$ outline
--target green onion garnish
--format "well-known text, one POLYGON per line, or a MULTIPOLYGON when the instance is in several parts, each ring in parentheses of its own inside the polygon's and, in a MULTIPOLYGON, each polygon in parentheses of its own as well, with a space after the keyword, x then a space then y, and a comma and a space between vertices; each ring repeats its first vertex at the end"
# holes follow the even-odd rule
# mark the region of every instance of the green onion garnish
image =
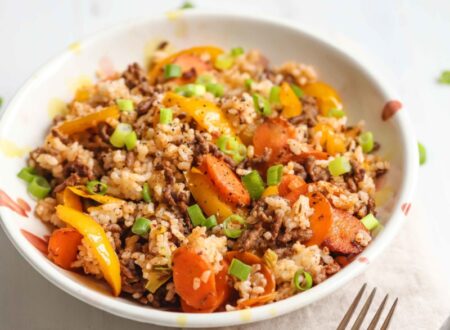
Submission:
POLYGON ((256 200, 260 198, 264 190, 264 183, 261 177, 258 172, 259 171, 254 170, 253 171, 246 175, 242 177, 242 181, 244 185, 248 191, 250 195, 253 200, 256 200))
POLYGON ((132 100, 130 99, 118 99, 117 98, 116 103, 120 111, 124 111, 129 112, 134 111, 134 105, 132 100))
POLYGON ((232 238, 237 238, 241 236, 243 232, 246 228, 246 223, 244 219, 241 216, 233 214, 225 219, 223 223, 223 227, 224 233, 227 237, 232 238))
POLYGON ((280 104, 280 94, 281 88, 278 86, 273 86, 270 91, 269 98, 269 102, 272 104, 280 104))
POLYGON ((196 96, 200 96, 204 95, 206 91, 206 87, 204 85, 200 84, 187 84, 185 85, 179 86, 175 88, 175 93, 179 94, 186 97, 196 96))
POLYGON ((125 145, 125 140, 128 135, 133 131, 131 125, 129 124, 123 123, 119 123, 116 127, 113 133, 110 138, 110 142, 114 147, 121 148, 125 145))
POLYGON ((151 223, 150 220, 144 217, 137 217, 131 229, 132 233, 139 235, 143 237, 146 237, 150 231, 151 227, 151 223))
POLYGON ((126 136, 125 141, 125 145, 128 151, 134 149, 137 143, 137 136, 135 131, 132 131, 131 133, 126 136))
POLYGON ((207 83, 205 86, 207 91, 212 94, 216 97, 220 97, 224 95, 224 89, 223 85, 215 83, 207 83))
POLYGON ((198 76, 195 82, 196 84, 205 85, 213 82, 213 77, 209 75, 202 75, 198 76))
POLYGON ((36 175, 29 184, 27 189, 30 194, 35 197, 39 199, 41 199, 47 196, 51 190, 51 188, 48 182, 44 177, 36 175))
POLYGON ((351 171, 351 165, 349 161, 346 157, 340 156, 329 162, 328 167, 330 174, 334 176, 338 176, 347 173, 351 171))
POLYGON ((191 2, 187 1, 183 3, 180 7, 180 9, 184 10, 185 9, 190 9, 194 8, 194 6, 191 2))
POLYGON ((298 85, 294 84, 290 84, 290 86, 293 91, 298 98, 299 98, 303 97, 304 93, 304 92, 298 85))
POLYGON ((86 187, 89 193, 93 194, 97 194, 102 195, 106 194, 107 190, 107 185, 104 183, 97 180, 91 180, 93 181, 89 181, 86 185, 86 187))
POLYGON ((228 269, 228 274, 234 276, 240 280, 243 281, 247 280, 251 272, 252 268, 252 267, 246 264, 235 258, 233 258, 228 269))
POLYGON ((379 222, 372 213, 370 213, 361 219, 361 223, 364 225, 367 230, 371 231, 376 228, 379 224, 379 222))
POLYGON ((273 186, 277 185, 281 182, 283 167, 283 165, 276 165, 269 167, 267 171, 267 185, 269 186, 273 186))
POLYGON ((232 67, 234 63, 234 61, 233 57, 228 54, 222 54, 218 56, 217 56, 214 64, 215 68, 219 69, 220 70, 226 70, 232 67))
POLYGON ((208 228, 209 229, 215 227, 217 224, 217 220, 215 215, 211 215, 211 216, 207 218, 203 221, 201 225, 208 228))
POLYGON ((216 143, 218 147, 221 151, 227 155, 229 155, 236 163, 240 163, 241 161, 245 159, 247 151, 245 145, 244 145, 240 143, 239 142, 236 137, 232 137, 224 135, 223 135, 218 138, 216 142, 216 143))
POLYGON ((256 112, 261 114, 264 116, 269 116, 272 112, 271 105, 270 107, 269 101, 260 95, 256 93, 254 94, 253 95, 254 107, 256 112))
POLYGON ((248 78, 249 79, 245 79, 244 84, 247 90, 248 89, 250 90, 254 81, 252 79, 248 78))
POLYGON ((364 153, 368 153, 372 151, 374 146, 373 132, 368 131, 361 134, 360 135, 358 139, 358 141, 361 146, 364 153))
POLYGON ((294 276, 293 281, 296 288, 296 289, 301 291, 305 291, 311 288, 313 283, 312 277, 310 273, 303 270, 297 270, 297 271, 294 276))
POLYGON ((241 55, 244 54, 244 49, 241 47, 234 47, 236 48, 232 48, 230 52, 231 56, 236 57, 241 55))
POLYGON ((30 183, 37 174, 36 170, 34 168, 30 167, 23 167, 17 175, 18 177, 28 183, 30 183))
POLYGON ((150 203, 151 202, 151 198, 149 186, 147 182, 146 181, 143 185, 142 190, 142 198, 146 203, 150 203))
POLYGON ((442 72, 440 78, 439 76, 438 82, 442 84, 450 84, 450 70, 447 70, 442 72))
POLYGON ((173 114, 172 110, 169 108, 161 108, 160 111, 160 123, 163 124, 169 124, 172 122, 173 114))
POLYGON ((166 64, 164 67, 164 78, 167 79, 181 77, 182 73, 182 69, 179 65, 175 64, 166 64))
POLYGON ((196 204, 189 206, 187 209, 188 214, 191 221, 194 226, 200 226, 206 219, 199 205, 197 204, 196 204))
POLYGON ((426 149, 425 149, 424 145, 419 142, 418 141, 419 158, 419 164, 421 165, 425 164, 427 157, 426 153, 426 149))
POLYGON ((327 117, 341 118, 345 116, 345 112, 341 109, 333 108, 331 110, 330 108, 327 114, 327 117))

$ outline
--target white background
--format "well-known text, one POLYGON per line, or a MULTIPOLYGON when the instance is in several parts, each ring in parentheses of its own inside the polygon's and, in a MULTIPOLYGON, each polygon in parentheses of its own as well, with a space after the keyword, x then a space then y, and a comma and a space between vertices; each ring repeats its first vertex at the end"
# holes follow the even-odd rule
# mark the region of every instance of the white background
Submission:
MULTIPOLYGON (((450 85, 439 85, 436 81, 442 69, 450 70, 450 1, 402 0, 384 0, 372 1, 354 0, 336 1, 228 0, 224 1, 194 0, 199 8, 255 13, 281 17, 340 34, 353 41, 366 53, 383 65, 402 98, 404 105, 403 111, 409 111, 419 139, 426 147, 428 152, 428 163, 420 168, 419 183, 413 208, 419 211, 420 217, 414 217, 414 221, 422 221, 423 235, 430 243, 433 252, 442 262, 442 272, 450 279, 450 210, 449 174, 450 170, 450 85)), ((26 79, 39 67, 70 44, 98 30, 128 19, 166 11, 176 8, 181 1, 169 0, 71 0, 0 0, 0 95, 7 103, 26 79)), ((135 323, 118 318, 90 307, 60 291, 37 273, 19 255, 0 230, 0 329, 151 329, 152 326, 135 323)), ((36 114, 44 110, 36 108, 36 114)), ((411 245, 416 239, 411 237, 411 245)))

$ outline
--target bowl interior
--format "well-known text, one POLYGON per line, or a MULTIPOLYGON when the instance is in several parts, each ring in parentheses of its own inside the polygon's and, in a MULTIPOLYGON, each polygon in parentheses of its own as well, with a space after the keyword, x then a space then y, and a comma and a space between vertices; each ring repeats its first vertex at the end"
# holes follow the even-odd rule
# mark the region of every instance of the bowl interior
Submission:
MULTIPOLYGON (((214 14, 205 14, 193 12, 130 23, 101 33, 83 42, 75 44, 33 76, 7 108, 0 125, 0 162, 2 166, 2 176, 0 189, 14 200, 21 198, 34 208, 35 203, 27 194, 25 186, 15 175, 25 165, 26 151, 41 144, 51 123, 51 115, 59 102, 70 100, 79 81, 94 80, 97 69, 106 67, 124 70, 129 63, 136 62, 143 64, 151 48, 162 40, 169 40, 177 49, 194 45, 211 44, 227 48, 237 46, 260 49, 274 66, 289 59, 312 65, 317 69, 320 79, 334 86, 343 98, 345 109, 353 124, 363 119, 382 147, 380 153, 391 162, 392 169, 384 180, 381 197, 381 220, 386 226, 363 255, 376 254, 385 233, 389 231, 393 213, 398 210, 405 188, 407 161, 410 156, 401 114, 386 122, 381 120, 381 110, 390 96, 375 77, 351 58, 329 44, 297 29, 290 25, 248 17, 214 14)), ((294 309, 312 302, 342 285, 362 269, 365 265, 351 265, 324 283, 305 293, 275 304, 254 309, 246 319, 242 317, 241 312, 225 313, 203 316, 156 311, 121 298, 112 298, 104 285, 88 278, 65 271, 54 265, 25 239, 20 230, 24 229, 41 238, 50 232, 30 211, 27 218, 2 206, 0 213, 5 230, 18 249, 37 270, 61 288, 89 303, 108 311, 137 320, 167 325, 201 326, 210 325, 227 325, 268 318, 294 309)))

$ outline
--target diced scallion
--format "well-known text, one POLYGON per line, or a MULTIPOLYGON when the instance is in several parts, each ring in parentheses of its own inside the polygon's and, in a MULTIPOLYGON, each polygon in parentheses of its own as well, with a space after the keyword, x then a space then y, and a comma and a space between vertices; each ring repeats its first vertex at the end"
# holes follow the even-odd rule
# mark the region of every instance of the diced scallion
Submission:
POLYGON ((184 2, 180 7, 180 9, 184 10, 185 9, 190 9, 194 8, 194 6, 192 2, 188 1, 184 2))
POLYGON ((192 223, 195 226, 200 226, 206 220, 200 207, 198 204, 196 204, 189 206, 187 209, 187 211, 192 223))
POLYGON ((133 131, 125 137, 125 145, 128 151, 134 149, 137 143, 137 136, 135 131, 133 131))
POLYGON ((310 273, 303 270, 298 270, 295 274, 293 280, 295 286, 297 290, 304 291, 305 291, 311 288, 313 283, 312 277, 310 273))
POLYGON ((163 124, 169 124, 172 122, 173 116, 172 110, 169 108, 161 108, 160 111, 160 123, 163 124))
POLYGON ((242 281, 243 281, 247 280, 251 272, 252 268, 252 267, 235 258, 233 258, 231 262, 228 270, 228 274, 233 276, 237 278, 242 281))
POLYGON ((426 150, 424 146, 424 145, 419 142, 418 143, 419 157, 419 161, 420 165, 421 165, 425 164, 427 156, 426 155, 426 150))
POLYGON ((231 56, 236 57, 241 55, 244 54, 244 49, 241 47, 234 47, 236 48, 232 48, 230 52, 231 56))
POLYGON ((247 89, 251 89, 253 82, 253 80, 249 78, 245 80, 244 83, 244 84, 247 89))
POLYGON ((293 91, 298 98, 301 98, 304 94, 304 92, 298 85, 294 84, 290 84, 290 86, 293 91))
POLYGON ((182 69, 179 65, 175 64, 166 64, 164 67, 164 78, 167 79, 181 77, 182 73, 182 69))
POLYGON ((217 56, 215 61, 214 64, 215 68, 219 69, 220 70, 226 70, 232 67, 234 63, 234 58, 229 54, 222 54, 218 56, 217 56))
POLYGON ((118 99, 117 98, 116 103, 120 111, 124 111, 129 112, 134 111, 134 105, 132 100, 130 99, 118 99))
POLYGON ((151 202, 151 198, 149 186, 147 182, 146 181, 143 185, 142 190, 142 198, 146 203, 150 203, 151 202))
POLYGON ((216 226, 217 224, 217 219, 215 215, 211 215, 211 216, 207 218, 203 221, 201 225, 209 229, 216 226))
POLYGON ((372 151, 374 146, 374 142, 373 133, 369 131, 368 131, 361 134, 360 135, 358 139, 359 144, 360 144, 362 149, 364 153, 368 153, 372 151))
POLYGON ((278 86, 273 86, 270 91, 269 98, 269 102, 272 104, 279 104, 280 102, 280 94, 281 88, 278 86))
POLYGON ((328 167, 330 174, 334 176, 338 176, 347 173, 351 171, 351 165, 349 161, 346 157, 340 156, 329 162, 328 167))
POLYGON ((345 114, 344 110, 335 108, 332 108, 331 110, 330 108, 327 114, 328 117, 341 118, 345 116, 345 114))
POLYGON ((361 219, 361 223, 364 225, 367 230, 371 231, 377 227, 378 227, 379 223, 379 222, 372 213, 370 213, 361 219))
POLYGON ((224 95, 224 86, 220 84, 214 83, 208 83, 204 86, 206 87, 206 91, 212 94, 216 97, 220 97, 224 95))
POLYGON ((209 75, 201 75, 199 76, 198 76, 195 82, 197 84, 205 85, 209 83, 213 83, 213 77, 209 75))
POLYGON ((254 107, 256 112, 263 115, 264 116, 269 116, 272 112, 272 110, 269 101, 260 95, 256 93, 252 95, 254 96, 253 97, 254 107))
POLYGON ((254 170, 253 171, 246 175, 242 177, 242 181, 244 185, 248 191, 252 199, 255 200, 259 199, 264 191, 264 182, 258 172, 258 171, 254 170))
POLYGON ((31 167, 23 167, 17 175, 18 177, 28 183, 30 183, 37 174, 35 169, 31 167))
POLYGON ((278 185, 281 181, 282 173, 283 169, 283 165, 274 165, 270 167, 269 167, 267 171, 267 185, 269 186, 273 186, 278 185))
POLYGON ((151 223, 149 219, 142 217, 138 217, 135 221, 131 229, 131 230, 134 234, 139 235, 143 237, 146 237, 150 231, 151 227, 151 223))
POLYGON ((102 195, 106 194, 107 190, 107 184, 104 183, 97 180, 92 180, 88 182, 87 181, 86 188, 90 194, 97 194, 102 195))
POLYGON ((233 214, 225 219, 223 223, 223 227, 224 233, 227 237, 232 238, 237 238, 241 236, 243 232, 246 228, 246 223, 244 219, 241 216, 233 214))
POLYGON ((129 124, 123 123, 119 123, 116 127, 113 133, 110 138, 110 142, 114 147, 121 148, 125 145, 125 140, 128 135, 133 131, 131 125, 129 124))
POLYGON ((216 142, 216 143, 218 147, 221 151, 227 155, 229 155, 236 163, 240 163, 241 161, 245 159, 247 150, 246 149, 245 145, 244 145, 238 141, 236 137, 232 137, 224 135, 223 135, 218 138, 216 142))
POLYGON ((179 86, 175 88, 175 93, 179 94, 186 97, 199 96, 205 95, 206 89, 205 85, 201 84, 187 84, 185 85, 179 86))
POLYGON ((49 193, 51 190, 50 184, 48 182, 44 177, 36 175, 29 184, 27 189, 30 194, 35 197, 39 199, 45 198, 49 193))

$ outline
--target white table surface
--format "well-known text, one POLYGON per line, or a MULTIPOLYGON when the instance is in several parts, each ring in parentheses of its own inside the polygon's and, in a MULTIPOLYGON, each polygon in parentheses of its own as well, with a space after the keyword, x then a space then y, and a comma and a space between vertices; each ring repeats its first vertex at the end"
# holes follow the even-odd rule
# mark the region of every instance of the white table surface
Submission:
MULTIPOLYGON (((225 1, 193 0, 199 8, 256 13, 263 15, 277 16, 338 33, 353 41, 385 67, 393 84, 403 97, 404 110, 410 113, 419 140, 428 148, 428 163, 420 169, 420 176, 415 198, 423 210, 423 237, 429 240, 433 252, 442 262, 442 273, 450 279, 450 239, 450 189, 446 189, 450 181, 445 171, 450 169, 449 127, 450 123, 450 86, 438 85, 435 80, 443 69, 450 70, 450 1, 404 0, 384 0, 372 1, 350 0, 343 1, 253 0, 229 0, 225 1)), ((164 12, 175 8, 182 2, 173 0, 19 0, 0 0, 0 95, 7 103, 26 79, 40 66, 71 43, 89 34, 127 19, 143 16, 147 13, 164 12)), ((25 262, 7 239, 4 233, 0 230, 0 329, 42 329, 151 329, 155 327, 125 320, 95 309, 62 292, 42 277, 25 262)))

